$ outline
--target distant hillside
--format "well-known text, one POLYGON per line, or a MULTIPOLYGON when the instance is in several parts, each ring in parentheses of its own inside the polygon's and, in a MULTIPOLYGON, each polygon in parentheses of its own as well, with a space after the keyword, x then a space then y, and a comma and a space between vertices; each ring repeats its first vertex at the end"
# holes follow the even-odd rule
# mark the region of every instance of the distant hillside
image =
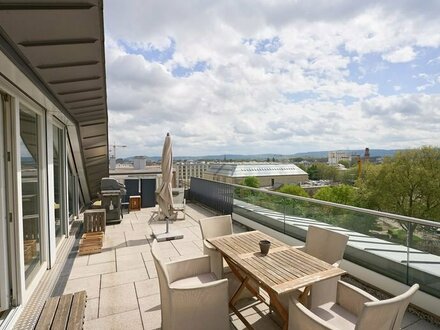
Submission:
MULTIPOLYGON (((293 157, 314 158, 327 158, 328 156, 328 152, 330 151, 316 151, 318 152, 313 152, 297 153, 291 156, 293 157)), ((392 149, 394 150, 378 149, 370 149, 370 157, 380 157, 391 156, 395 154, 395 153, 400 150, 392 149)), ((337 151, 342 151, 352 155, 359 155, 364 156, 365 150, 339 150, 337 151)))
MULTIPOLYGON (((186 160, 193 160, 222 161, 226 160, 227 161, 264 161, 268 159, 274 159, 279 160, 293 158, 307 158, 311 159, 326 158, 328 157, 328 151, 317 151, 313 152, 296 153, 290 155, 274 154, 241 155, 239 154, 213 155, 199 156, 177 156, 173 159, 177 161, 186 160)), ((370 157, 382 157, 394 155, 398 150, 374 149, 370 149, 370 157)), ((364 150, 338 150, 354 155, 359 155, 364 156, 364 150)), ((150 157, 146 156, 147 160, 155 162, 160 161, 161 157, 159 156, 154 156, 150 157)), ((124 159, 127 161, 132 161, 135 157, 129 157, 124 159)))

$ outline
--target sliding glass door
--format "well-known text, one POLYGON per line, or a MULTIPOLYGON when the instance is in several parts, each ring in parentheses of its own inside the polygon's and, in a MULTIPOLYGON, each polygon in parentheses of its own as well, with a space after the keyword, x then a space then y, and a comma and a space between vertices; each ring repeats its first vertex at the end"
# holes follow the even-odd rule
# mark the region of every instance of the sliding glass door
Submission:
POLYGON ((39 115, 20 106, 20 147, 21 169, 23 226, 24 262, 26 288, 40 268, 42 263, 41 224, 41 204, 40 200, 41 164, 41 143, 40 139, 41 133, 41 119, 39 115))

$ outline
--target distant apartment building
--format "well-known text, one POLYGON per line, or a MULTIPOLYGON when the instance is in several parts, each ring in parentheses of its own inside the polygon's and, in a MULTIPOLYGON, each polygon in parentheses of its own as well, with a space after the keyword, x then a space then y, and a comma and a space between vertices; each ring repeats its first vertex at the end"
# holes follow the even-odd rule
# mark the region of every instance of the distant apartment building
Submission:
POLYGON ((239 184, 247 177, 253 176, 258 178, 260 182, 260 186, 265 187, 273 186, 281 184, 299 184, 308 181, 308 174, 297 166, 293 164, 261 164, 255 163, 229 164, 211 164, 204 174, 203 178, 228 183, 239 184))
POLYGON ((173 166, 175 170, 176 176, 176 182, 179 187, 185 187, 183 188, 189 187, 191 177, 202 178, 205 172, 209 167, 209 164, 202 162, 191 163, 185 162, 175 163, 173 166))
POLYGON ((350 163, 352 159, 352 157, 349 153, 342 151, 329 151, 328 154, 328 164, 334 166, 338 165, 340 161, 347 161, 350 163))

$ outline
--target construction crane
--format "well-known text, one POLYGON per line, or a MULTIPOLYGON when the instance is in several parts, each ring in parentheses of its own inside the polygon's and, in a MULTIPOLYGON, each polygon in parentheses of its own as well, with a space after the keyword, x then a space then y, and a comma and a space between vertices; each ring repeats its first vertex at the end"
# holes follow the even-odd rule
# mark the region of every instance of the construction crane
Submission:
POLYGON ((356 156, 357 160, 357 177, 360 178, 362 174, 362 161, 360 155, 358 155, 356 156))
POLYGON ((360 178, 363 172, 362 173, 363 169, 362 167, 364 162, 364 165, 368 165, 370 157, 370 154, 368 146, 367 148, 365 148, 364 158, 362 162, 362 160, 360 155, 358 155, 356 156, 357 160, 358 178, 360 178))
POLYGON ((116 160, 116 148, 124 148, 128 146, 124 145, 116 145, 115 142, 112 146, 113 150, 113 156, 116 160))

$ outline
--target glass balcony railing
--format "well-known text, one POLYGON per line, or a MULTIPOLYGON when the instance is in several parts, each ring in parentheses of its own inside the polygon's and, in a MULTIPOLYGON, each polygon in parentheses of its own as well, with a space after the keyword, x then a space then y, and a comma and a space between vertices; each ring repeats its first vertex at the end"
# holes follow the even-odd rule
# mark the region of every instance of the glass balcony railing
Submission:
POLYGON ((344 257, 345 259, 371 270, 409 285, 419 283, 423 291, 440 298, 440 223, 436 222, 323 201, 264 190, 200 179, 192 178, 190 194, 192 198, 223 213, 232 213, 243 216, 250 220, 300 240, 305 241, 308 225, 315 225, 329 227, 333 230, 345 233, 350 236, 344 257))

